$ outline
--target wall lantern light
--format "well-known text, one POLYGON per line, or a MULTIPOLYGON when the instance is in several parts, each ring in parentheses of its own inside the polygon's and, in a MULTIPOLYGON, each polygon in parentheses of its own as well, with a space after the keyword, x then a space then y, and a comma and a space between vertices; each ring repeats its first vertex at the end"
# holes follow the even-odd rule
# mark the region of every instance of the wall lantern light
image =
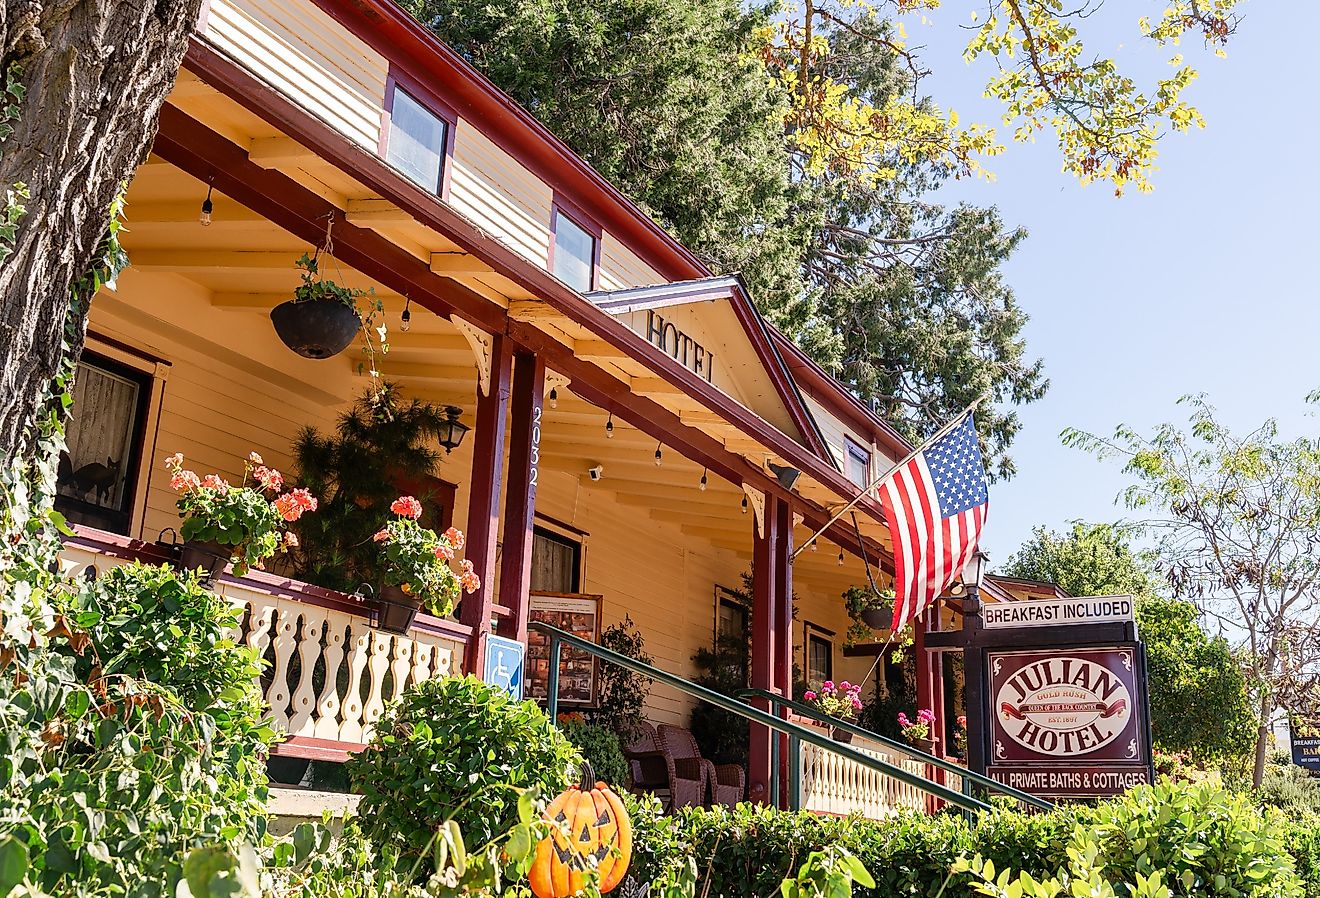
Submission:
POLYGON ((459 446, 470 427, 459 420, 462 409, 456 406, 446 406, 445 411, 447 416, 445 421, 440 424, 438 431, 439 442, 441 446, 445 448, 447 454, 451 453, 453 449, 459 446))

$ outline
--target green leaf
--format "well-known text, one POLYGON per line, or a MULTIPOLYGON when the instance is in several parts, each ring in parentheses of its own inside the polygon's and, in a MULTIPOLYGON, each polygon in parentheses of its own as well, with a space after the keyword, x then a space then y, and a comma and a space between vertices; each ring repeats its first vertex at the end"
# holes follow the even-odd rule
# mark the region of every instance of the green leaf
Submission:
POLYGON ((16 886, 23 882, 29 865, 29 851, 27 845, 10 834, 0 841, 0 894, 6 895, 16 886))

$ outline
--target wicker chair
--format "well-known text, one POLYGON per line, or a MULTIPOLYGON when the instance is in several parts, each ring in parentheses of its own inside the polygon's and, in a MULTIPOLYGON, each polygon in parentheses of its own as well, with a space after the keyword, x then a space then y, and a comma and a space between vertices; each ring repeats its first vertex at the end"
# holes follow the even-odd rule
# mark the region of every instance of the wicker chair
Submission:
POLYGON ((629 765, 630 775, 630 789, 634 794, 651 793, 668 793, 670 784, 667 760, 664 753, 660 750, 655 728, 652 724, 644 721, 640 723, 634 739, 623 747, 623 753, 629 765))
POLYGON ((695 762, 699 766, 705 783, 698 800, 688 803, 705 805, 708 793, 711 804, 732 806, 743 800, 745 787, 745 773, 739 765, 733 764, 716 765, 702 758, 695 738, 690 731, 684 728, 661 724, 658 728, 657 735, 662 750, 674 759, 675 765, 695 762))

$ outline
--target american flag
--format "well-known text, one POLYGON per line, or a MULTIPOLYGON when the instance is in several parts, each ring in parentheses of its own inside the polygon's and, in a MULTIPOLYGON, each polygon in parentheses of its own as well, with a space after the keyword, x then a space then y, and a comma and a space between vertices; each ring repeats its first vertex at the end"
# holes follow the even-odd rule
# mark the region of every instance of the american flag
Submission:
POLYGON ((988 489, 973 418, 969 413, 964 420, 892 473, 880 488, 880 499, 894 545, 895 571, 894 633, 934 601, 960 574, 976 549, 988 511, 988 489))

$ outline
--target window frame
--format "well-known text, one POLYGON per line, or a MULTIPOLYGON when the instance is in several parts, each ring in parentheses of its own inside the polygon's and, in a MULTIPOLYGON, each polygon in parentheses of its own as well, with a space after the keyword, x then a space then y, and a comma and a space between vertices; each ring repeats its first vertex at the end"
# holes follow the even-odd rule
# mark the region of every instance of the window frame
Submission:
POLYGON ((848 471, 851 461, 858 461, 863 463, 865 470, 865 476, 861 483, 852 480, 857 487, 864 488, 868 486, 873 475, 872 470, 873 455, 871 451, 849 436, 845 435, 845 475, 851 481, 848 471))
POLYGON ((721 638, 720 625, 722 608, 726 605, 737 608, 745 614, 746 624, 746 632, 749 640, 752 636, 752 610, 750 604, 744 600, 733 590, 717 584, 714 589, 714 605, 713 638, 717 641, 721 638))
POLYGON ((387 75, 378 150, 379 156, 391 169, 422 190, 447 202, 449 195, 455 138, 458 123, 458 116, 454 109, 428 87, 401 69, 391 66, 387 75), (403 90, 414 102, 445 123, 445 138, 441 153, 440 182, 436 189, 430 190, 415 181, 402 171, 389 163, 388 152, 395 97, 397 90, 403 90))
POLYGON ((593 241, 590 281, 587 289, 581 292, 593 292, 599 288, 601 247, 603 242, 603 229, 598 222, 583 212, 580 208, 556 191, 553 195, 551 208, 549 242, 547 261, 547 269, 555 278, 555 254, 557 241, 559 217, 563 216, 591 237, 593 241))
POLYGON ((812 688, 818 688, 821 683, 811 683, 812 672, 811 665, 811 652, 813 640, 825 644, 828 648, 828 670, 822 680, 834 680, 834 674, 836 647, 834 638, 836 634, 832 631, 807 621, 803 627, 804 642, 803 647, 804 672, 812 688))
MULTIPOLYGON (((107 532, 119 533, 131 538, 140 525, 140 519, 145 509, 146 501, 143 488, 151 476, 146 462, 149 436, 153 436, 157 422, 153 413, 157 397, 157 375, 152 371, 100 351, 95 345, 86 345, 78 361, 136 383, 138 390, 134 411, 134 431, 131 437, 124 466, 126 473, 122 492, 127 504, 124 510, 112 512, 117 516, 122 515, 124 519, 122 527, 110 527, 107 532)), ((55 501, 57 506, 64 502, 66 509, 77 511, 70 503, 88 504, 81 500, 57 494, 55 501)), ((99 339, 95 334, 89 333, 88 344, 99 339)), ((135 357, 135 353, 124 352, 135 357)))
POLYGON ((533 547, 537 536, 559 545, 573 548, 572 579, 572 588, 566 594, 582 594, 583 584, 585 545, 583 538, 566 534, 550 527, 544 526, 538 518, 533 527, 533 547))

